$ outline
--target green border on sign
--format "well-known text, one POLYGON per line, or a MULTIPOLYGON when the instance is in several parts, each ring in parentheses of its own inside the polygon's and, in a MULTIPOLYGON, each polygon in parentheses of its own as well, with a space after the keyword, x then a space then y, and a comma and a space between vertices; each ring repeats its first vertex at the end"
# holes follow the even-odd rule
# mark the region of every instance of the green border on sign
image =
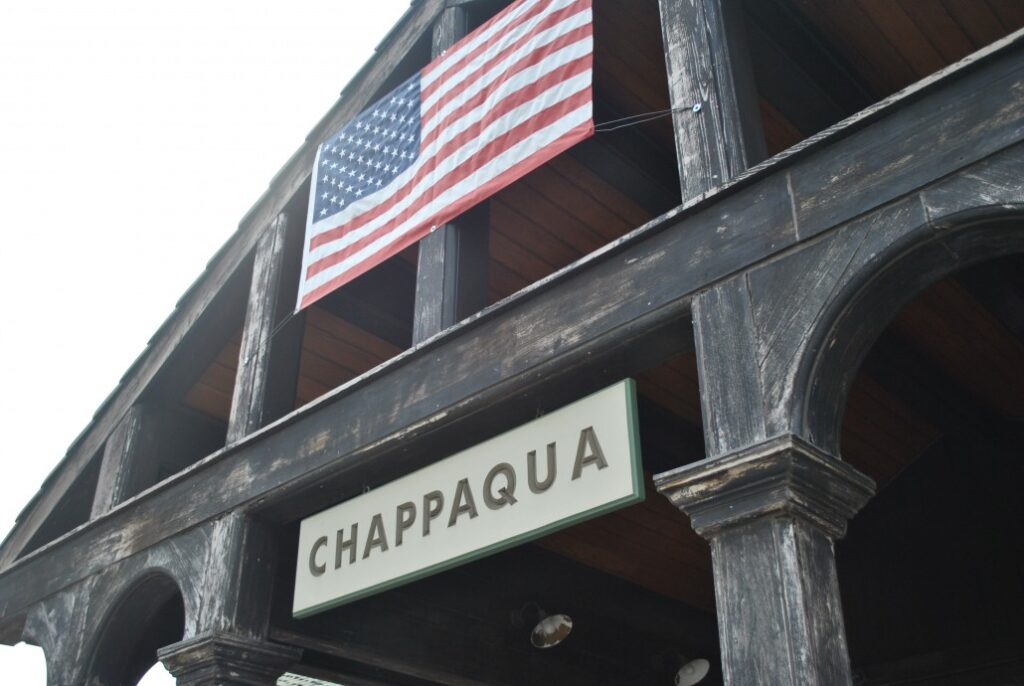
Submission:
POLYGON ((536 539, 576 524, 644 500, 645 492, 639 436, 637 401, 635 381, 630 377, 571 403, 579 402, 619 384, 624 384, 630 457, 632 464, 632 493, 624 497, 537 528, 445 561, 332 600, 293 613, 293 617, 300 619, 362 599, 427 577, 536 539))

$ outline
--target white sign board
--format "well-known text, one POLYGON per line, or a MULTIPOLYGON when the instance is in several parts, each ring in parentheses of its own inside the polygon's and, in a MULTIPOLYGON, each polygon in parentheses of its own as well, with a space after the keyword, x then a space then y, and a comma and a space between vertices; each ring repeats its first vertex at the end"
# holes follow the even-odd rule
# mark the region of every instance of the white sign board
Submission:
POLYGON ((636 400, 633 380, 625 380, 551 413, 308 518, 301 523, 293 614, 302 617, 385 590, 484 556, 644 498, 636 419, 636 400))

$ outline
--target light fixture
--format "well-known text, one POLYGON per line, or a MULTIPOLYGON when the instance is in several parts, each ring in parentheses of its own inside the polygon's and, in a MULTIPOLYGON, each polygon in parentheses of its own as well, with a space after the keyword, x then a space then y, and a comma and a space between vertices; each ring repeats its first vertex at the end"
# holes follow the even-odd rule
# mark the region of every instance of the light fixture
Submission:
POLYGON ((523 627, 533 625, 530 634, 530 642, 535 648, 542 649, 551 648, 563 642, 571 632, 573 627, 573 621, 569 615, 562 613, 549 614, 534 601, 526 603, 518 612, 513 612, 512 622, 515 627, 523 627))
POLYGON ((699 683, 708 675, 711 666, 709 660, 701 658, 690 659, 673 650, 655 654, 653 661, 653 665, 659 679, 665 676, 672 675, 675 686, 693 686, 699 683))
POLYGON ((674 678, 675 686, 693 686, 703 680, 710 670, 710 663, 707 659, 698 658, 684 663, 677 671, 674 678))

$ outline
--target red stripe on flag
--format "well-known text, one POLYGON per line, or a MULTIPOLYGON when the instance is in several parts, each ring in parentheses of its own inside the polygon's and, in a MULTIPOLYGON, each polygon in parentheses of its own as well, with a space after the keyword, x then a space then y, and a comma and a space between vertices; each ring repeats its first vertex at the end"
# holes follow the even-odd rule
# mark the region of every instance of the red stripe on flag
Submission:
MULTIPOLYGON (((447 114, 440 122, 424 139, 424 146, 439 135, 443 128, 474 108, 485 103, 494 91, 523 71, 535 66, 551 55, 592 35, 592 27, 588 25, 577 28, 520 60, 499 78, 471 97, 451 113, 447 114)), ((456 98, 472 84, 465 81, 423 114, 421 126, 424 128, 436 118, 440 110, 452 99, 456 98)))
MULTIPOLYGON (((526 44, 535 39, 537 34, 555 26, 565 19, 585 10, 591 0, 576 0, 576 2, 552 13, 541 21, 538 25, 522 36, 515 42, 490 58, 482 65, 468 75, 459 77, 460 84, 470 83, 526 44)), ((486 42, 468 54, 451 67, 446 75, 423 87, 421 91, 421 97, 425 101, 445 84, 451 80, 453 76, 475 59, 486 52, 490 47, 486 42)), ((532 13, 531 17, 537 14, 539 10, 532 13)), ((506 31, 510 31, 514 28, 507 28, 506 31)), ((542 2, 539 9, 543 8, 542 2)))
MULTIPOLYGON (((317 235, 309 235, 317 223, 314 216, 307 217, 307 237, 303 281, 300 285, 299 308, 305 307, 425 236, 433 225, 444 224, 594 132, 594 125, 585 108, 592 102, 592 50, 589 43, 580 46, 583 56, 550 59, 556 52, 594 35, 590 16, 579 16, 592 6, 592 0, 569 0, 568 6, 553 10, 551 0, 542 0, 528 7, 520 0, 452 47, 446 54, 421 70, 421 103, 432 94, 438 101, 422 114, 420 125, 433 127, 420 142, 420 156, 406 172, 412 177, 394 189, 384 187, 353 206, 363 210, 317 235), (539 47, 541 32, 553 32, 576 17, 586 22, 539 47), (542 73, 532 83, 514 86, 509 82, 530 67, 542 73), (502 71, 471 96, 465 90, 499 67, 502 71), (495 54, 496 42, 518 28, 524 34, 513 38, 495 54), (468 98, 451 112, 441 114, 444 104, 463 96, 468 98), (489 127, 494 127, 503 117, 502 127, 489 142, 481 138, 489 127), (467 75, 457 74, 475 61, 484 62, 467 75), (477 108, 480 119, 469 124, 464 119, 477 108), (511 66, 500 66, 518 51, 523 52, 511 66), (568 115, 587 119, 580 125, 569 124, 568 115), (487 164, 488 182, 476 177, 487 164), (493 29, 494 35, 480 41, 482 33, 493 29), (314 262, 311 250, 325 253, 314 262), (566 83, 584 77, 584 85, 566 83), (520 107, 527 113, 510 117, 520 107), (533 101, 540 111, 530 115, 533 101), (439 140, 453 134, 452 138, 439 145, 439 140), (455 135, 453 128, 467 126, 455 135), (369 232, 358 238, 352 232, 369 232), (502 21, 510 23, 494 31, 502 21), (328 282, 312 286, 320 278, 328 282), (509 20, 512 12, 523 13, 509 20), (528 29, 524 23, 535 21, 528 29)), ((317 202, 318 181, 312 183, 310 206, 317 202)))
MULTIPOLYGON (((430 187, 427 192, 419 196, 413 204, 361 239, 309 265, 307 271, 307 279, 340 262, 400 225, 439 195, 477 171, 482 166, 510 148, 540 130, 555 123, 563 117, 591 100, 590 89, 586 89, 556 103, 491 141, 442 178, 440 182, 430 187)), ((340 228, 343 235, 359 228, 366 222, 357 225, 347 224, 340 228)), ((389 201, 384 210, 393 204, 389 201)), ((436 220, 427 223, 437 224, 436 220)))
MULTIPOLYGON (((436 223, 440 225, 450 221, 475 205, 482 199, 490 196, 541 165, 548 160, 587 138, 594 133, 594 123, 590 121, 573 128, 557 140, 537 151, 480 187, 479 191, 456 201, 439 216, 436 223)), ((407 234, 373 256, 304 295, 299 308, 304 308, 327 295, 335 289, 357 277, 420 240, 430 232, 429 224, 407 234)))
MULTIPOLYGON (((445 51, 444 55, 432 61, 421 70, 421 74, 425 76, 434 72, 451 61, 452 57, 463 45, 467 44, 486 32, 493 26, 502 20, 505 15, 515 10, 515 5, 522 3, 513 3, 503 11, 498 13, 464 37, 460 39, 445 51)), ((521 24, 544 10, 545 2, 541 0, 502 29, 508 31, 521 24)), ((484 46, 478 47, 473 53, 485 47, 486 41, 484 46)))
MULTIPOLYGON (((490 112, 480 121, 448 141, 429 157, 424 159, 413 177, 393 192, 391 201, 371 208, 365 212, 352 218, 344 224, 314 236, 309 243, 312 249, 341 238, 344 234, 361 226, 385 213, 391 205, 408 195, 417 184, 430 174, 453 153, 478 136, 488 126, 518 107, 535 98, 548 89, 591 68, 593 56, 588 54, 570 62, 503 100, 501 106, 490 112)), ((589 95, 589 89, 580 92, 589 95)))
MULTIPOLYGON (((444 67, 444 71, 450 74, 487 50, 490 40, 486 40, 463 56, 456 59, 455 55, 465 46, 487 31, 502 18, 503 12, 498 14, 444 51, 443 55, 433 61, 421 70, 421 75, 425 77, 444 67)), ((501 30, 506 33, 513 31, 524 23, 543 12, 547 4, 542 1, 537 3, 501 30)), ((434 82, 441 81, 447 76, 439 76, 434 82)), ((506 11, 510 11, 514 8, 510 6, 506 11)))

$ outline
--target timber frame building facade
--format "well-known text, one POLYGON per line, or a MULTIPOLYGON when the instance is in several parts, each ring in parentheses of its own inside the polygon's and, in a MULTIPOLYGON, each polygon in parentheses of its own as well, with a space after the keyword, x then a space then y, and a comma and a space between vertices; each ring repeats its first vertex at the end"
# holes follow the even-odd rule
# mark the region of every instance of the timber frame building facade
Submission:
POLYGON ((417 0, 270 185, 40 489, 0 549, 0 638, 43 647, 50 686, 132 686, 158 658, 183 685, 271 686, 285 671, 347 685, 668 684, 683 657, 711 661, 707 684, 1024 684, 1024 606, 1020 445, 1024 431, 1024 3, 996 0, 594 0, 596 121, 671 109, 671 115, 595 135, 301 314, 291 317, 312 164, 317 144, 459 37, 509 3, 498 0, 417 0), (299 520, 626 377, 637 379, 644 470, 651 484, 645 501, 482 560, 301 620, 290 616, 299 520), (536 650, 511 616, 529 603, 574 616, 573 635, 552 650, 536 650))

